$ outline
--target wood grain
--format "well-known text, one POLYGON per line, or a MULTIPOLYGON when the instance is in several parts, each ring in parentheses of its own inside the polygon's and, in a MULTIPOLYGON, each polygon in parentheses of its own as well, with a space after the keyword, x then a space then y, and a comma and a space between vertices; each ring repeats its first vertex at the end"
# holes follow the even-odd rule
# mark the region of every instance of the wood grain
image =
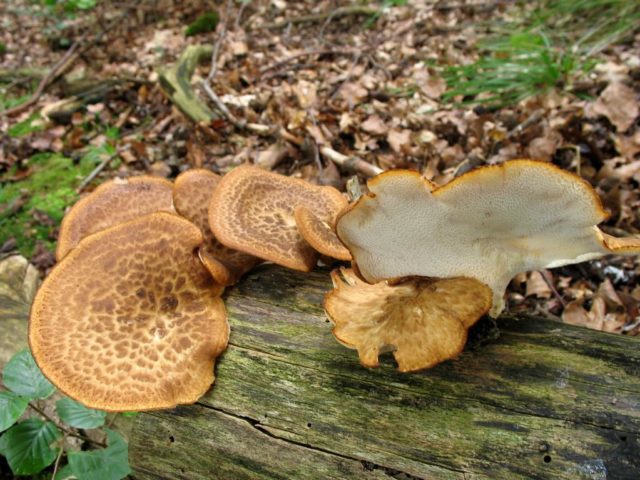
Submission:
POLYGON ((369 371, 358 364, 356 353, 335 342, 321 306, 322 296, 331 287, 327 272, 298 273, 267 265, 258 269, 226 295, 232 331, 230 347, 218 364, 216 385, 197 405, 136 416, 129 454, 137 478, 280 479, 356 478, 503 479, 531 478, 552 479, 632 479, 640 476, 640 356, 637 339, 573 327, 541 319, 504 317, 498 320, 500 334, 498 338, 487 319, 479 324, 470 344, 460 358, 419 374, 398 374, 391 357, 386 355, 381 368, 369 371))

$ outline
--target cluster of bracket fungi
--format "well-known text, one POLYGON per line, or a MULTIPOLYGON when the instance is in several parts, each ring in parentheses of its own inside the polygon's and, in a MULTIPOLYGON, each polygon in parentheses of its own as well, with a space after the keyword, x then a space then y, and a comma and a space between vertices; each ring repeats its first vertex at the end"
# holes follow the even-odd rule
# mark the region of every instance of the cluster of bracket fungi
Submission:
POLYGON ((596 226, 608 217, 594 189, 583 179, 545 163, 517 160, 474 170, 440 188, 408 169, 385 172, 368 182, 369 193, 350 203, 340 191, 247 166, 238 167, 222 177, 203 169, 188 170, 173 182, 146 176, 106 182, 71 208, 62 223, 56 256, 58 263, 37 293, 31 312, 29 335, 31 349, 43 373, 64 393, 90 407, 112 411, 157 409, 195 402, 214 382, 214 360, 227 348, 229 326, 221 292, 261 262, 268 261, 296 270, 311 271, 321 255, 352 263, 331 272, 334 289, 326 295, 324 305, 337 340, 357 350, 362 366, 376 367, 380 352, 392 351, 401 372, 421 370, 457 356, 465 345, 468 329, 486 313, 497 316, 504 308, 503 295, 509 281, 519 272, 561 266, 613 254, 640 255, 640 238, 612 238, 596 226))

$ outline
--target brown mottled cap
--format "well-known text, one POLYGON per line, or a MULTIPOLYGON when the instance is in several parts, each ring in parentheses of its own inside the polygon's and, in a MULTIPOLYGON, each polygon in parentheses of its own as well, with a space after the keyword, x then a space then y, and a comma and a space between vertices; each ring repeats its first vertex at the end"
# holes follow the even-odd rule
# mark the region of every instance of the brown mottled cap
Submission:
POLYGON ((458 355, 466 343, 467 331, 481 316, 488 312, 491 306, 492 292, 486 285, 469 278, 436 279, 414 278, 395 285, 382 282, 372 285, 360 280, 350 268, 332 271, 334 289, 325 296, 324 306, 329 318, 335 324, 333 332, 336 338, 345 345, 357 349, 361 365, 368 367, 378 367, 378 354, 392 350, 400 371, 405 372, 429 368, 458 355))
POLYGON ((259 258, 227 247, 218 241, 210 230, 208 218, 209 205, 213 192, 222 177, 206 169, 192 169, 182 173, 176 178, 173 189, 173 199, 175 207, 179 214, 192 222, 201 229, 205 240, 203 246, 199 249, 200 258, 217 282, 223 285, 231 285, 235 283, 247 272, 263 261, 259 258))
POLYGON ((214 192, 209 209, 209 224, 215 236, 227 246, 296 270, 309 271, 315 266, 318 254, 301 236, 296 226, 294 211, 297 206, 304 205, 321 218, 327 212, 335 212, 340 210, 347 204, 346 200, 339 191, 331 187, 319 187, 302 180, 268 172, 254 166, 240 166, 224 176, 214 192))
POLYGON ((482 167, 467 173, 440 187, 435 187, 415 172, 400 170, 383 173, 368 182, 370 192, 339 216, 336 225, 337 234, 350 251, 364 279, 371 283, 397 277, 420 276, 441 278, 464 277, 473 278, 489 286, 494 293, 491 315, 496 317, 504 307, 503 295, 509 282, 519 272, 563 266, 601 257, 608 254, 636 255, 640 253, 640 242, 637 238, 619 239, 604 235, 596 225, 609 217, 593 187, 582 178, 546 163, 527 160, 513 160, 499 165, 482 167))
POLYGON ((175 215, 157 212, 107 229, 86 237, 57 265, 43 283, 32 305, 29 328, 29 343, 35 359, 46 377, 65 394, 89 407, 110 411, 126 411, 170 408, 179 404, 193 403, 204 394, 214 380, 214 361, 227 347, 229 331, 224 304, 219 296, 222 290, 213 280, 194 252, 203 240, 200 230, 190 222, 175 215))
POLYGON ((56 252, 56 258, 58 262, 86 236, 118 224, 126 222, 140 216, 159 211, 174 212, 172 201, 172 184, 166 179, 148 176, 139 176, 126 179, 117 178, 106 182, 97 187, 93 192, 76 203, 65 216, 61 225, 56 252))
POLYGON ((335 214, 333 219, 323 220, 305 206, 298 206, 295 210, 296 225, 300 233, 307 242, 318 252, 329 257, 341 260, 348 261, 352 259, 350 252, 341 242, 331 227, 331 223, 335 218, 335 214))

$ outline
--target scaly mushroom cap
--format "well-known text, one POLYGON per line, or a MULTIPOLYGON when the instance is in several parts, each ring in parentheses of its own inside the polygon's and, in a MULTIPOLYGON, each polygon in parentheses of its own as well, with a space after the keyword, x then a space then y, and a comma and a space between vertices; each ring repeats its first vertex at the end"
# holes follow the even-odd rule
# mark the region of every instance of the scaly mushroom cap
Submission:
POLYGON ((203 395, 214 380, 214 360, 226 349, 229 331, 224 304, 219 296, 223 288, 215 283, 194 252, 204 239, 196 226, 175 215, 158 212, 110 228, 86 237, 56 266, 38 291, 32 306, 29 328, 29 341, 34 357, 46 377, 64 393, 91 408, 113 411, 160 409, 193 402, 203 395))
POLYGON ((297 230, 294 212, 297 206, 304 205, 319 217, 330 216, 341 210, 348 202, 335 188, 314 186, 305 181, 268 172, 254 166, 240 166, 224 176, 214 192, 209 209, 209 224, 217 239, 227 246, 296 270, 309 271, 314 267, 317 259, 317 252, 306 242, 297 230))
POLYGON ((192 169, 182 173, 176 178, 173 189, 173 199, 175 207, 179 214, 192 222, 199 227, 204 237, 204 243, 199 252, 201 259, 216 281, 223 285, 233 285, 247 272, 259 264, 262 260, 254 256, 226 247, 215 238, 209 226, 208 217, 209 204, 213 193, 222 177, 206 169, 192 169))
POLYGON ((351 252, 364 279, 372 283, 385 279, 410 276, 424 276, 441 278, 462 277, 474 278, 488 285, 494 292, 492 315, 496 316, 504 309, 503 295, 510 280, 519 272, 556 267, 597 258, 610 253, 634 255, 640 253, 640 241, 635 239, 616 239, 602 233, 596 226, 608 216, 593 188, 583 179, 549 164, 527 160, 515 160, 500 165, 481 168, 457 178, 443 187, 435 188, 415 172, 398 170, 381 174, 368 182, 370 194, 363 196, 353 207, 346 210, 337 221, 337 234, 351 252))
POLYGON ((358 350, 360 362, 365 367, 378 367, 378 354, 391 350, 401 372, 414 371, 429 368, 441 362, 456 357, 462 350, 467 340, 467 331, 491 306, 492 293, 488 287, 475 280, 467 278, 436 279, 414 278, 392 286, 383 281, 372 285, 362 281, 350 268, 332 271, 334 289, 325 296, 324 306, 328 316, 335 326, 333 332, 339 341, 358 350))
POLYGON ((88 235, 147 214, 159 211, 174 212, 172 201, 172 183, 162 178, 147 176, 139 176, 126 179, 114 179, 106 182, 97 187, 93 192, 76 203, 65 216, 61 225, 56 252, 56 258, 58 262, 84 238, 88 235))
MULTIPOLYGON (((304 239, 318 252, 329 257, 341 260, 348 261, 352 260, 350 252, 341 242, 331 227, 330 223, 321 219, 305 206, 298 206, 295 210, 295 217, 297 228, 304 239)), ((335 221, 335 218, 330 221, 335 221)))

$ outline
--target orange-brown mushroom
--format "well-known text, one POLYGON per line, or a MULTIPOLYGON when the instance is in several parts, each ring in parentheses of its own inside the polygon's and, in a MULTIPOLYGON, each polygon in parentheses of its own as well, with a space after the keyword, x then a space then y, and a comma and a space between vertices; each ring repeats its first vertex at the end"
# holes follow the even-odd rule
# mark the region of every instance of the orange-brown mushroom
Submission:
POLYGON ((294 211, 297 206, 304 205, 317 215, 321 217, 334 215, 348 203, 339 191, 331 187, 323 187, 315 186, 305 181, 268 172, 254 166, 240 166, 223 177, 214 192, 209 209, 209 224, 216 238, 227 246, 296 270, 309 271, 315 266, 318 254, 301 236, 296 226, 294 211))
POLYGON ((392 350, 400 371, 405 372, 429 368, 448 359, 454 358, 462 351, 467 339, 467 330, 491 308, 492 292, 487 286, 473 279, 460 277, 447 279, 412 278, 394 285, 384 282, 369 284, 361 280, 352 270, 345 268, 331 272, 334 289, 325 296, 324 306, 329 318, 334 324, 333 333, 340 342, 357 350, 361 365, 368 367, 378 367, 378 354, 392 350))
POLYGON ((147 214, 158 211, 175 212, 172 202, 172 183, 162 178, 147 176, 139 176, 126 179, 114 179, 106 182, 96 188, 93 192, 76 203, 65 216, 61 225, 56 252, 56 258, 58 262, 84 238, 88 235, 147 214))
MULTIPOLYGON (((342 243, 339 239, 328 221, 324 221, 308 208, 304 206, 298 206, 295 210, 295 217, 297 228, 304 239, 317 251, 321 254, 340 260, 349 261, 352 259, 350 252, 342 243)), ((334 217, 331 221, 335 221, 334 217)))
POLYGON ((220 180, 220 176, 206 169, 192 169, 184 172, 176 178, 173 189, 173 195, 174 205, 179 214, 194 223, 202 231, 205 241, 199 251, 201 259, 216 281, 223 285, 231 285, 237 282, 241 276, 263 261, 256 257, 227 247, 218 241, 213 234, 209 226, 208 215, 209 205, 212 195, 220 180))
POLYGON ((54 268, 37 293, 31 311, 29 330, 29 343, 35 359, 46 377, 65 394, 89 407, 110 411, 124 411, 169 408, 179 404, 193 403, 204 394, 214 380, 214 361, 227 347, 229 331, 224 304, 219 296, 223 288, 215 283, 195 252, 203 240, 200 230, 190 222, 176 215, 158 212, 123 223, 86 237, 54 268))

